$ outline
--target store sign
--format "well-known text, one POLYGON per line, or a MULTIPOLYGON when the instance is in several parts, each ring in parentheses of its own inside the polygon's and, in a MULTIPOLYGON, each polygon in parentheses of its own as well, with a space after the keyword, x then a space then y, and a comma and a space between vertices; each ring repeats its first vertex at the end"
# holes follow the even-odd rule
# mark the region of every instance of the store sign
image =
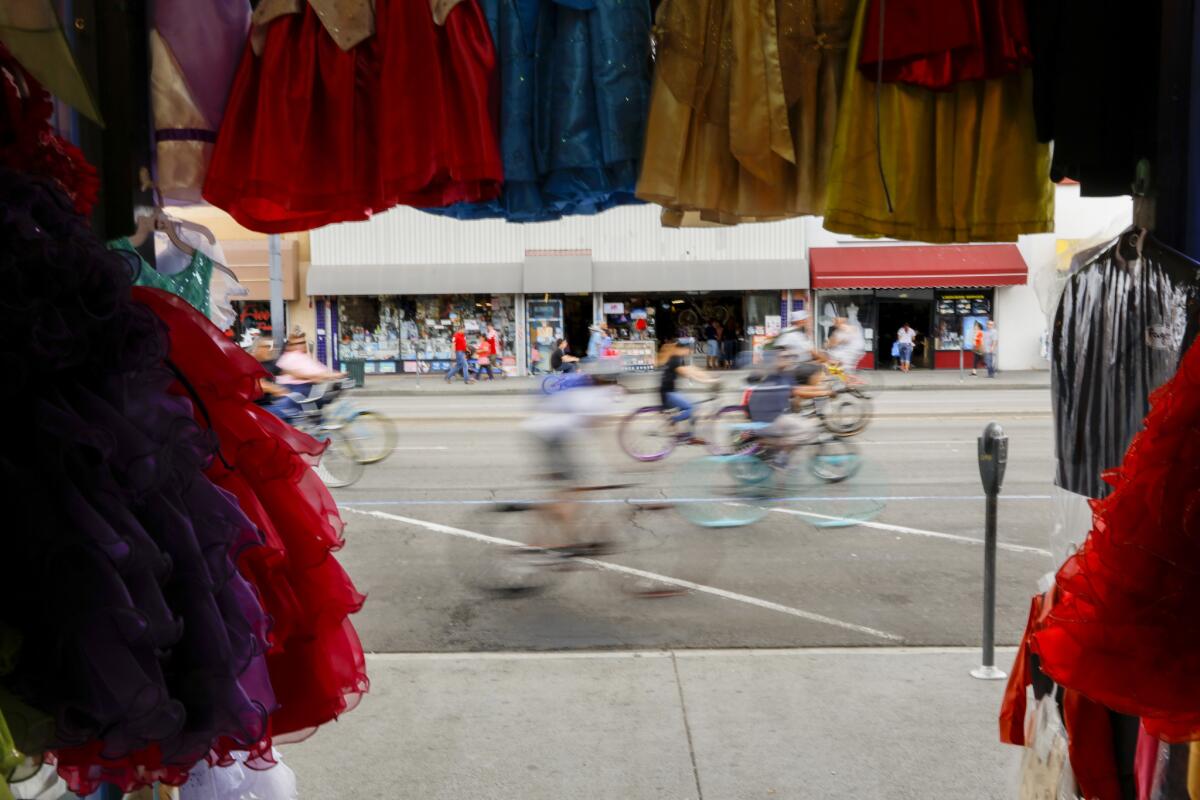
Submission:
POLYGON ((782 329, 782 318, 778 315, 766 315, 764 319, 765 325, 765 333, 769 336, 778 336, 782 329))
POLYGON ((609 303, 607 302, 603 304, 603 313, 607 315, 620 315, 625 313, 625 303, 609 303))
POLYGON ((987 299, 987 296, 983 294, 941 294, 939 299, 948 300, 977 300, 981 301, 987 299))

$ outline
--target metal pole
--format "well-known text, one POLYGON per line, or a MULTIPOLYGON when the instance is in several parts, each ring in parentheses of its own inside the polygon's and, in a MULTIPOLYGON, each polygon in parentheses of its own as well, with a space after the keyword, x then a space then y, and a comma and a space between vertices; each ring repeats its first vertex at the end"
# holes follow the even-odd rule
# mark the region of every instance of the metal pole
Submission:
POLYGON ((280 236, 276 234, 268 235, 270 308, 273 341, 276 353, 282 349, 286 336, 284 313, 283 284, 283 277, 280 236))
POLYGON ((965 357, 963 348, 960 343, 959 353, 960 351, 960 383, 965 382, 965 357))
POLYGON ((995 666, 996 567, 997 547, 998 499, 1006 469, 1008 441, 1000 426, 994 422, 989 424, 979 439, 979 460, 981 477, 985 494, 985 524, 982 641, 982 665, 969 673, 974 677, 983 680, 1000 680, 1006 678, 1006 674, 995 666))

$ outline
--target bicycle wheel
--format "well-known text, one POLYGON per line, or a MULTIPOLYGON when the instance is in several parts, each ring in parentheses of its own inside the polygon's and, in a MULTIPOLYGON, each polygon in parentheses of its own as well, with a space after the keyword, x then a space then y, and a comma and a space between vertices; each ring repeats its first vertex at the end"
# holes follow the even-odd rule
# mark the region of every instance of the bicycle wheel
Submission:
POLYGON ((551 549, 530 544, 541 539, 546 517, 539 504, 497 504, 484 506, 472 516, 469 529, 508 542, 508 544, 453 541, 450 556, 451 569, 464 584, 481 594, 498 597, 513 598, 541 593, 557 579, 555 573, 566 560, 551 549))
POLYGON ((621 420, 618 430, 618 440, 625 453, 636 460, 644 462, 652 462, 662 460, 673 452, 678 442, 678 435, 668 416, 661 406, 648 406, 637 409, 621 420))
POLYGON ((541 390, 545 395, 549 395, 558 391, 561 387, 562 375, 551 373, 544 378, 541 384, 541 390))
POLYGON ((694 328, 699 322, 699 315, 694 309, 686 309, 679 313, 677 320, 677 324, 681 327, 694 328))
POLYGON ((341 432, 351 444, 353 450, 362 464, 367 465, 379 463, 391 455, 397 444, 398 435, 394 422, 380 413, 372 411, 362 411, 357 413, 346 421, 341 428, 341 432))
POLYGON ((871 420, 872 412, 872 404, 870 400, 844 390, 836 393, 825 401, 821 416, 825 427, 833 434, 844 437, 854 435, 865 429, 871 420))
POLYGON ((708 455, 688 462, 679 469, 673 481, 671 500, 683 518, 696 525, 707 528, 743 527, 758 521, 767 513, 765 501, 774 493, 772 477, 775 471, 754 456, 735 455, 717 456, 708 455))
POLYGON ((876 518, 884 511, 889 494, 886 472, 879 464, 865 460, 851 444, 842 439, 817 445, 811 458, 803 459, 796 469, 790 470, 781 509, 786 513, 804 518, 810 524, 819 528, 851 527, 876 518))
POLYGON ((364 467, 350 443, 338 428, 319 432, 318 438, 325 440, 328 444, 315 469, 318 475, 329 488, 342 488, 353 484, 363 475, 364 467))
POLYGON ((721 407, 706 423, 706 438, 709 450, 714 455, 753 455, 759 448, 759 444, 752 435, 748 427, 750 419, 748 406, 743 405, 721 407))

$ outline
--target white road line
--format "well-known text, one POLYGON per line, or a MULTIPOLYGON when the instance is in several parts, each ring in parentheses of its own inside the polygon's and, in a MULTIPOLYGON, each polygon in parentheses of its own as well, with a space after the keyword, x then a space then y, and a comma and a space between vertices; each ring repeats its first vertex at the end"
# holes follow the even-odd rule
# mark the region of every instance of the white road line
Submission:
POLYGON ((400 451, 446 451, 450 448, 446 446, 398 446, 393 448, 393 452, 400 451))
MULTIPOLYGON (((890 641, 903 641, 902 637, 882 631, 742 594, 617 564, 580 557, 578 561, 600 569, 647 579, 765 609, 890 641)), ((436 532, 456 536, 494 545, 513 547, 523 547, 524 543, 414 518, 401 516, 379 511, 370 511, 347 507, 342 507, 344 511, 424 528, 436 532)))
MULTIPOLYGON (((984 545, 983 540, 963 536, 870 521, 860 521, 794 509, 770 508, 772 512, 829 521, 855 523, 856 527, 864 527, 884 531, 946 540, 975 545, 984 545)), ((1001 542, 997 542, 997 548, 1012 552, 1031 553, 1050 557, 1052 553, 1047 549, 1001 542)))
MULTIPOLYGON (((369 652, 365 654, 368 661, 389 662, 424 661, 510 661, 652 659, 676 657, 680 659, 721 657, 748 658, 827 656, 839 657, 852 656, 914 656, 979 654, 979 645, 967 646, 883 646, 756 648, 720 648, 673 650, 608 650, 586 651, 450 651, 428 652, 369 652)), ((1013 654, 1018 649, 1012 646, 997 646, 997 654, 1013 654)))

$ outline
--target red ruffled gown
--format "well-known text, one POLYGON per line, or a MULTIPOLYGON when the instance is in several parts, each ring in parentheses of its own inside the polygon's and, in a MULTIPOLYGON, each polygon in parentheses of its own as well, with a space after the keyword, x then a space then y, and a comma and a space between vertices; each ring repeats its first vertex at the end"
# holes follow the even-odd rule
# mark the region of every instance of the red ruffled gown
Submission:
POLYGON ((340 221, 358 220, 396 205, 435 207, 494 199, 499 194, 503 173, 497 134, 498 88, 495 53, 485 20, 475 0, 464 0, 451 10, 443 26, 435 24, 428 0, 378 0, 375 4, 375 33, 343 51, 308 2, 299 13, 281 15, 267 25, 261 56, 248 43, 233 86, 204 187, 204 197, 250 229, 270 233, 305 230, 340 221))
POLYGON ((879 61, 883 62, 883 82, 904 83, 942 92, 964 81, 1000 78, 1032 64, 1030 37, 1023 0, 885 0, 882 48, 880 40, 880 0, 873 0, 867 14, 859 63, 861 71, 873 81, 879 77, 879 61))
MULTIPOLYGON (((150 307, 169 328, 171 348, 169 357, 188 384, 175 386, 175 392, 196 396, 198 422, 217 433, 221 455, 208 470, 209 479, 235 496, 244 512, 264 534, 266 545, 244 552, 238 566, 258 593, 272 621, 266 664, 278 706, 270 718, 270 740, 276 744, 300 740, 355 705, 368 687, 363 650, 349 616, 361 609, 364 599, 332 554, 342 546, 342 523, 335 502, 311 466, 317 463, 325 445, 274 417, 252 401, 261 395, 262 368, 182 298, 159 290, 135 287, 134 299, 150 307)), ((263 742, 258 755, 268 757, 270 741, 263 742)))
POLYGON ((1043 628, 1032 636, 1032 648, 1041 658, 1041 669, 1055 681, 1117 711, 1142 718, 1147 731, 1165 741, 1178 742, 1200 739, 1200 641, 1195 624, 1200 617, 1200 347, 1193 346, 1186 354, 1175 377, 1154 394, 1144 430, 1132 441, 1121 467, 1105 476, 1115 488, 1109 498, 1093 501, 1094 527, 1085 543, 1059 570, 1057 600, 1043 628))

